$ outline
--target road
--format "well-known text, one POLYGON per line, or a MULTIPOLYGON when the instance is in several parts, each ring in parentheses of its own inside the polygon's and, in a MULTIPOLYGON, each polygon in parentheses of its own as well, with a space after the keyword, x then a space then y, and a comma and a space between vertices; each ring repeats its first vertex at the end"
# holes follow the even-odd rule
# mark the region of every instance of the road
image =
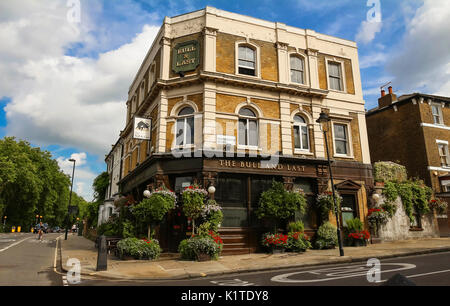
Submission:
POLYGON ((11 233, 7 234, 0 234, 0 286, 63 286, 62 276, 54 271, 54 265, 56 252, 56 238, 62 234, 45 234, 42 241, 37 241, 37 235, 26 233, 11 233))
POLYGON ((391 277, 398 273, 403 275, 419 286, 450 286, 450 252, 414 256, 402 257, 381 260, 381 270, 379 282, 368 282, 367 273, 373 266, 367 268, 366 263, 358 263, 334 265, 328 265, 291 269, 281 269, 277 271, 234 274, 223 276, 194 279, 170 281, 113 281, 96 279, 82 279, 80 286, 243 286, 247 287, 260 286, 381 286, 391 277))

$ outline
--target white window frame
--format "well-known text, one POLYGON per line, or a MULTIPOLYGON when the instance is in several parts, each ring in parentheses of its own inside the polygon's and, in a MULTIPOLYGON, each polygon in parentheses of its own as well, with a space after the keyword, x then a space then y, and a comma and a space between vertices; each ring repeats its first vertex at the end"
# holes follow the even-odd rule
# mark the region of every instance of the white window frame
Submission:
POLYGON ((351 131, 351 127, 349 122, 338 121, 332 120, 331 123, 332 132, 333 150, 334 157, 336 157, 354 159, 353 150, 353 145, 351 131), (336 152, 335 124, 342 125, 346 126, 347 136, 348 137, 347 142, 347 154, 340 154, 336 152))
POLYGON ((186 115, 181 115, 183 116, 177 115, 177 116, 175 120, 175 138, 174 147, 175 149, 186 148, 193 148, 195 143, 195 108, 194 108, 190 105, 186 105, 179 107, 177 111, 178 114, 184 109, 188 107, 192 108, 194 112, 192 114, 186 115), (186 142, 186 138, 187 134, 186 131, 187 123, 187 119, 192 117, 194 126, 192 128, 194 129, 193 134, 193 136, 191 140, 192 143, 187 144, 186 142), (184 127, 183 128, 183 144, 181 145, 177 144, 177 134, 176 136, 178 129, 178 122, 180 119, 184 119, 183 122, 184 127))
POLYGON ((289 70, 288 68, 289 78, 289 83, 294 84, 307 85, 306 68, 306 58, 302 54, 296 53, 289 53, 288 56, 288 64, 289 70), (303 68, 302 75, 303 81, 302 83, 294 82, 292 79, 291 70, 292 72, 291 61, 291 57, 295 57, 299 59, 303 62, 303 68))
POLYGON ((441 126, 443 126, 445 125, 444 120, 444 118, 442 110, 442 104, 436 103, 431 103, 430 105, 432 117, 433 117, 433 124, 441 126), (438 111, 439 115, 438 113, 440 123, 436 123, 435 120, 435 115, 433 112, 433 107, 436 107, 438 111))
POLYGON ((339 93, 345 93, 347 92, 347 88, 345 80, 345 62, 339 59, 333 58, 326 58, 326 65, 327 83, 327 87, 329 91, 331 91, 339 93), (333 63, 340 64, 341 78, 341 90, 333 89, 330 86, 330 85, 330 84, 329 63, 333 63))
POLYGON ((301 117, 306 122, 304 123, 300 123, 295 121, 295 119, 293 120, 292 129, 294 138, 293 145, 294 149, 294 153, 311 153, 311 144, 309 132, 309 128, 307 120, 305 117, 300 114, 297 114, 293 117, 297 116, 301 117), (298 148, 295 147, 295 127, 299 127, 300 137, 300 141, 301 147, 303 147, 302 138, 302 134, 301 129, 302 127, 306 127, 307 133, 306 132, 307 138, 308 149, 298 148))
POLYGON ((238 114, 237 135, 237 139, 238 149, 240 149, 259 150, 260 138, 259 140, 260 135, 260 131, 259 128, 260 128, 258 112, 254 109, 252 107, 244 106, 239 109, 238 114), (240 144, 240 126, 239 122, 243 119, 247 119, 246 132, 246 136, 249 141, 250 139, 250 135, 249 120, 256 121, 256 131, 257 135, 256 140, 256 146, 254 145, 244 145, 240 144), (247 108, 250 110, 254 113, 256 117, 251 117, 240 115, 239 113, 243 108, 247 108))
POLYGON ((440 167, 448 169, 450 169, 450 157, 449 150, 448 141, 440 140, 436 140, 437 145, 438 147, 438 151, 440 163, 440 167), (444 146, 446 160, 446 165, 442 165, 441 158, 445 156, 441 156, 440 146, 444 146))
POLYGON ((256 78, 260 79, 261 78, 260 51, 260 47, 247 41, 240 41, 235 43, 235 74, 237 75, 246 77, 251 78, 256 78), (240 74, 239 71, 239 47, 242 46, 248 47, 254 50, 255 54, 255 75, 253 76, 245 74, 240 74))

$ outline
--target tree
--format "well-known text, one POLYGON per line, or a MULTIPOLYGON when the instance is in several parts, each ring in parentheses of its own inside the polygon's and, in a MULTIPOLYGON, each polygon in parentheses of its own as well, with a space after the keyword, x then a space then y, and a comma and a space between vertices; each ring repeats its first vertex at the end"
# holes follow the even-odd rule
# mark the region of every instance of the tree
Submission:
POLYGON ((284 187, 283 183, 273 180, 271 188, 261 194, 261 196, 258 209, 256 210, 256 214, 260 219, 267 218, 274 221, 275 234, 277 231, 279 220, 285 220, 293 216, 296 211, 300 211, 300 215, 304 215, 306 208, 306 200, 304 194, 299 191, 287 191, 284 187))
POLYGON ((160 223, 169 210, 175 208, 175 195, 171 192, 164 190, 157 190, 152 193, 149 198, 145 199, 133 208, 133 214, 137 220, 148 225, 148 239, 151 240, 151 227, 160 223))
POLYGON ((15 225, 24 227, 34 223, 36 214, 44 216, 44 222, 54 225, 61 225, 67 210, 70 181, 69 177, 62 172, 57 163, 52 157, 51 153, 47 151, 43 151, 39 148, 33 148, 28 142, 20 140, 18 141, 13 137, 5 137, 0 143, 0 214, 8 216, 8 223, 15 225))
POLYGON ((108 173, 107 172, 103 172, 95 178, 93 183, 94 195, 94 200, 97 201, 103 202, 105 199, 107 190, 110 182, 110 178, 108 173))

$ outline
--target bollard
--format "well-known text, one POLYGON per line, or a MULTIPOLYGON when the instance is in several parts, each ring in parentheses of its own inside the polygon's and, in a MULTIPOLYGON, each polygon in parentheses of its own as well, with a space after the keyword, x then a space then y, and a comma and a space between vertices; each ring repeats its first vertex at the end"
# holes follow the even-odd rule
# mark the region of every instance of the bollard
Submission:
POLYGON ((106 238, 103 234, 102 236, 100 236, 98 244, 98 250, 97 267, 96 271, 106 271, 107 269, 107 253, 106 238))

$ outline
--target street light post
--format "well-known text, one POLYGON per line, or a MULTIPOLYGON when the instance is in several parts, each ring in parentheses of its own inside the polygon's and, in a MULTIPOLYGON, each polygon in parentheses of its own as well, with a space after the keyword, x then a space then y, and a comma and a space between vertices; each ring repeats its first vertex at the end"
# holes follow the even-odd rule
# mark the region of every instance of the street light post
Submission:
POLYGON ((72 176, 71 189, 69 199, 69 206, 68 210, 66 226, 65 233, 65 240, 67 240, 68 234, 68 229, 70 217, 70 213, 71 203, 72 193, 73 187, 74 175, 76 160, 74 159, 69 159, 70 162, 73 162, 73 172, 72 176))
POLYGON ((339 248, 340 256, 344 256, 344 252, 342 243, 340 225, 340 220, 338 212, 338 208, 336 199, 335 188, 332 173, 331 161, 330 158, 327 137, 327 129, 322 126, 327 125, 330 120, 330 119, 326 113, 322 112, 321 111, 319 119, 315 122, 319 123, 324 134, 324 137, 326 148, 328 163, 329 172, 332 189, 332 193, 333 197, 335 214, 336 216, 337 232, 339 248))

